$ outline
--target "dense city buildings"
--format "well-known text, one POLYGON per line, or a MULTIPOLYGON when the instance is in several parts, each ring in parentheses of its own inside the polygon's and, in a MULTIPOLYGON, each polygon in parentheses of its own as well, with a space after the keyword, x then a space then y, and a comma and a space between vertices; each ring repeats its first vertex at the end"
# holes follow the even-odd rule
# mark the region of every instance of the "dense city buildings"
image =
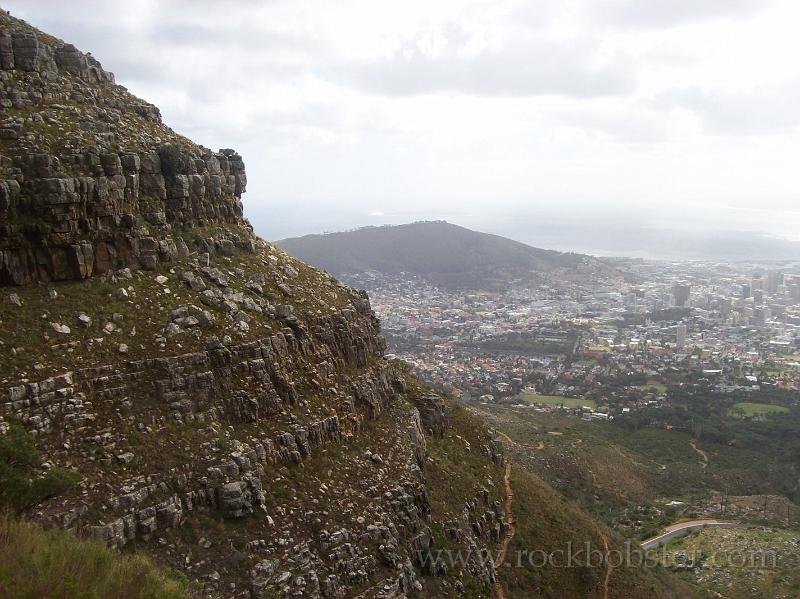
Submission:
POLYGON ((630 259, 614 259, 615 272, 583 281, 559 280, 504 292, 441 290, 414 276, 367 273, 350 276, 350 282, 369 291, 392 353, 412 363, 427 380, 466 400, 525 403, 546 410, 562 408, 612 416, 642 407, 668 404, 675 393, 687 393, 697 386, 719 393, 758 394, 769 388, 797 389, 800 381, 800 270, 796 264, 767 265, 755 264, 650 262, 630 259))

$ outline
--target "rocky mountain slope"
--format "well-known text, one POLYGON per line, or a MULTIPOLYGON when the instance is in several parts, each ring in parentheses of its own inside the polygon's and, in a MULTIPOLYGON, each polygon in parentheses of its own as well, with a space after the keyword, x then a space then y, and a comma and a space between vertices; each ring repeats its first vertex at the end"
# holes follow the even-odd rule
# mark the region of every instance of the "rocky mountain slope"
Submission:
POLYGON ((395 226, 367 227, 345 232, 311 235, 278 241, 277 245, 304 261, 338 275, 345 275, 373 270, 388 274, 405 273, 421 277, 436 285, 447 288, 502 289, 514 282, 523 284, 549 277, 585 277, 601 275, 615 275, 614 269, 601 261, 590 256, 540 249, 499 236, 474 231, 443 221, 425 221, 395 226))
POLYGON ((592 519, 524 471, 505 481, 502 445, 484 424, 417 382, 402 365, 387 362, 378 323, 365 296, 254 236, 241 211, 245 177, 242 160, 232 151, 211 152, 175 134, 160 122, 158 109, 128 94, 96 60, 4 13, 0 18, 0 284, 0 433, 19 425, 35 437, 45 470, 56 467, 74 470, 81 476, 77 488, 41 503, 28 518, 100 540, 113 549, 142 551, 185 575, 198 595, 216 597, 395 597, 410 596, 629 597, 641 586, 654 598, 675 596, 669 578, 640 568, 590 569, 495 567, 491 558, 510 531, 506 483, 522 485, 515 497, 521 541, 550 548, 602 537, 592 519))

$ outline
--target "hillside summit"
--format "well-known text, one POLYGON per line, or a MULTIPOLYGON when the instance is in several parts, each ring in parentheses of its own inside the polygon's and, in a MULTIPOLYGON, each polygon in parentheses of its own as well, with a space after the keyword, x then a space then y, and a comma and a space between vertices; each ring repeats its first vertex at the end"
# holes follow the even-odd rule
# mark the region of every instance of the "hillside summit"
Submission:
POLYGON ((478 232, 443 221, 421 221, 403 225, 367 227, 345 232, 309 235, 275 242, 284 250, 306 262, 340 276, 373 270, 388 274, 403 274, 418 276, 445 288, 461 288, 484 289, 503 288, 516 281, 524 283, 555 274, 572 276, 610 269, 595 259, 585 255, 540 249, 496 235, 478 232))
MULTIPOLYGON (((143 551, 185 583, 187 593, 205 597, 523 597, 634 597, 641 587, 654 599, 677 596, 668 575, 639 568, 538 568, 521 575, 512 568, 495 569, 490 556, 510 544, 509 487, 515 485, 514 508, 518 533, 510 549, 561 550, 568 542, 601 546, 610 539, 593 519, 522 468, 505 477, 503 446, 486 426, 457 404, 419 383, 403 363, 390 363, 368 297, 254 236, 241 211, 245 179, 243 160, 231 150, 212 153, 163 126, 157 109, 127 93, 95 59, 5 13, 0 15, 0 436, 23 431, 35 439, 40 458, 34 465, 37 477, 54 468, 73 471, 79 480, 75 487, 38 503, 24 515, 35 523, 100 540, 106 548, 143 551), (451 563, 437 551, 446 549, 462 557, 451 563)), ((87 576, 52 580, 54 570, 82 553, 60 535, 57 553, 38 535, 39 553, 67 555, 52 572, 44 560, 16 560, 2 571, 0 595, 36 590, 2 587, 19 580, 53 581, 46 594, 62 597, 101 596, 87 576)))

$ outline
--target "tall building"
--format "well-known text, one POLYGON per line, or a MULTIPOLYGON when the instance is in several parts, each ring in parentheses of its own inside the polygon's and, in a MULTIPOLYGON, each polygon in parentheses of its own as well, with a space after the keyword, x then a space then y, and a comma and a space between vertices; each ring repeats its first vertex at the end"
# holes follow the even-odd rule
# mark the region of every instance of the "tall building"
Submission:
POLYGON ((681 350, 685 348, 686 343, 687 327, 684 323, 678 323, 676 331, 676 345, 677 349, 681 350))
POLYGON ((784 277, 782 271, 771 271, 767 273, 765 288, 765 292, 766 291, 771 294, 775 294, 779 285, 783 284, 784 277))
POLYGON ((673 293, 674 303, 676 307, 686 307, 689 301, 691 286, 687 283, 678 283, 673 286, 673 293))

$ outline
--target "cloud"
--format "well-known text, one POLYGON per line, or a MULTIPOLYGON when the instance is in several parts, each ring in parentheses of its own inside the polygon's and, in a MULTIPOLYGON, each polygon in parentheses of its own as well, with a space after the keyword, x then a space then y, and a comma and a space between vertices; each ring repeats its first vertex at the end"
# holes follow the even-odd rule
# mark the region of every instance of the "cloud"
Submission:
POLYGON ((717 90, 713 91, 695 86, 666 91, 658 95, 653 102, 653 106, 669 109, 681 109, 690 111, 698 117, 702 126, 710 133, 721 135, 767 135, 791 133, 796 131, 800 120, 797 110, 800 99, 800 80, 745 91, 735 92, 717 90))
POLYGON ((588 109, 566 109, 553 111, 551 117, 596 139, 622 143, 641 144, 649 144, 666 142, 672 134, 669 121, 659 112, 650 108, 638 106, 632 106, 627 103, 619 103, 612 106, 605 105, 588 109))
POLYGON ((186 22, 169 20, 156 23, 148 31, 148 38, 156 45, 165 45, 171 47, 206 48, 215 48, 224 53, 234 51, 252 55, 259 53, 269 53, 285 61, 290 54, 307 58, 315 55, 320 49, 316 40, 308 36, 271 27, 267 24, 259 22, 232 23, 205 21, 186 22))
POLYGON ((436 53, 427 51, 416 41, 407 43, 387 59, 381 60, 352 62, 336 66, 329 74, 335 79, 347 82, 368 93, 390 96, 409 96, 442 92, 451 92, 482 96, 515 97, 550 95, 576 96, 586 98, 628 94, 635 88, 636 71, 628 60, 618 55, 601 59, 592 44, 584 42, 556 42, 539 39, 526 39, 480 50, 476 52, 466 52, 457 46, 449 46, 436 53))
POLYGON ((772 2, 768 0, 604 0, 592 4, 591 15, 594 19, 625 27, 652 29, 669 28, 698 22, 724 18, 746 17, 763 9, 772 2))

